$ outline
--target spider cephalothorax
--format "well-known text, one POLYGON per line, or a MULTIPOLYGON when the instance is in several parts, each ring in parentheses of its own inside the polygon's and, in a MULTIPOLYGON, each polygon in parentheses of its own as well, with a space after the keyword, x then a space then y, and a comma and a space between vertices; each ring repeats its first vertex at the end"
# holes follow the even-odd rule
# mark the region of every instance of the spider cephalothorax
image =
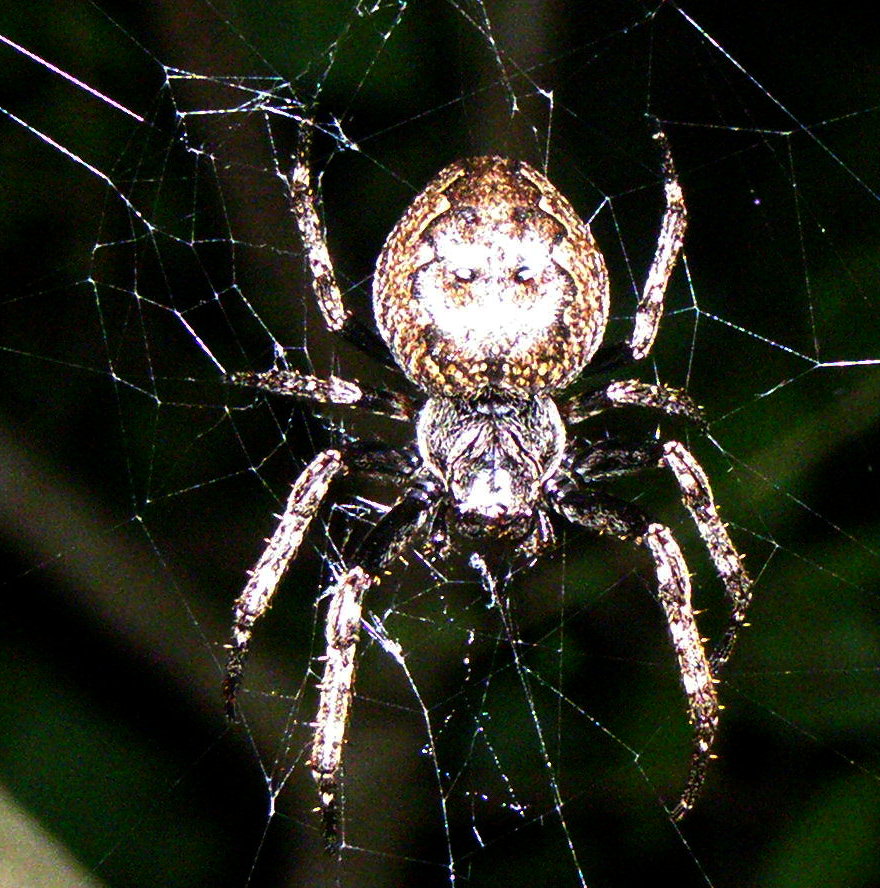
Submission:
POLYGON ((477 537, 485 533, 521 540, 533 527, 544 484, 558 469, 564 452, 565 432, 557 407, 552 400, 535 396, 526 400, 512 400, 489 396, 466 402, 453 398, 439 396, 430 398, 420 412, 417 427, 418 449, 426 468, 439 479, 447 492, 458 528, 467 535, 477 537))
MULTIPOLYGON (((673 814, 681 817, 692 805, 704 778, 718 722, 717 674, 728 658, 750 600, 750 581, 716 509, 707 477, 689 451, 677 441, 624 445, 604 436, 594 443, 572 431, 572 427, 610 408, 633 405, 702 422, 700 411, 682 391, 626 379, 581 394, 559 395, 588 369, 612 370, 647 356, 659 327, 665 289, 683 241, 686 208, 665 137, 656 133, 663 151, 666 206, 655 253, 636 311, 633 333, 624 343, 601 345, 610 304, 605 263, 588 227, 546 177, 522 162, 484 156, 450 164, 415 198, 385 242, 373 280, 376 325, 398 367, 425 394, 421 399, 334 377, 323 379, 287 369, 235 374, 233 382, 308 401, 360 407, 414 425, 415 446, 397 448, 356 442, 320 452, 295 481, 279 522, 234 608, 234 627, 224 687, 228 713, 232 716, 254 622, 263 614, 335 478, 354 471, 381 476, 403 487, 397 502, 345 560, 345 568, 330 590, 323 675, 309 765, 318 785, 328 843, 337 839, 337 790, 352 694, 363 597, 401 551, 427 529, 434 535, 449 525, 473 541, 503 539, 531 558, 552 539, 552 515, 600 534, 611 534, 646 547, 655 565, 658 600, 664 612, 695 734, 690 775, 673 814), (732 603, 729 628, 709 654, 705 651, 693 611, 688 567, 670 530, 632 505, 603 492, 598 484, 609 477, 655 467, 671 471, 732 603)), ((383 343, 347 311, 337 285, 315 201, 308 164, 310 124, 306 122, 290 183, 293 211, 304 244, 318 302, 329 330, 386 359, 383 343)))

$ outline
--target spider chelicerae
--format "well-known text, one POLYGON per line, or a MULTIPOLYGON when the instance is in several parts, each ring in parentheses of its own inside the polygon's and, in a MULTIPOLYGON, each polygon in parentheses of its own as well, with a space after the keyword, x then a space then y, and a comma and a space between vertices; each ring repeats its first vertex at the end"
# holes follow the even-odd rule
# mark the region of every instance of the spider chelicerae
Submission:
POLYGON ((717 676, 729 657, 750 600, 750 580, 720 518, 704 471, 681 442, 650 440, 632 447, 605 437, 593 442, 570 429, 610 408, 633 405, 703 423, 700 409, 679 389, 627 379, 583 393, 559 394, 588 371, 610 371, 644 359, 651 350, 661 320, 665 290, 684 238, 686 210, 667 140, 658 127, 655 136, 662 151, 666 204, 656 248, 628 341, 602 345, 609 308, 609 283, 604 260, 587 225, 545 176, 523 162, 499 157, 475 157, 448 165, 417 195, 389 235, 377 261, 373 285, 374 315, 381 339, 346 310, 328 251, 309 168, 312 121, 303 121, 296 161, 289 182, 293 214, 302 239, 318 304, 328 329, 400 369, 423 394, 417 397, 335 377, 319 378, 286 368, 233 374, 232 382, 305 401, 356 407, 415 425, 415 444, 402 448, 358 441, 320 452, 295 480, 277 526, 237 602, 224 684, 227 713, 234 718, 244 662, 255 622, 265 613, 333 481, 352 472, 383 477, 403 488, 398 500, 349 555, 328 594, 326 648, 309 765, 317 783, 327 845, 338 842, 338 788, 353 688, 363 597, 407 545, 424 536, 441 545, 452 532, 476 545, 487 539, 507 541, 529 560, 548 548, 554 539, 553 518, 645 546, 654 561, 657 597, 665 615, 695 736, 690 773, 671 816, 682 817, 692 806, 704 779, 718 723, 717 676), (692 606, 688 567, 669 528, 600 489, 604 479, 655 467, 669 469, 726 590, 731 612, 727 630, 711 652, 705 651, 692 606))

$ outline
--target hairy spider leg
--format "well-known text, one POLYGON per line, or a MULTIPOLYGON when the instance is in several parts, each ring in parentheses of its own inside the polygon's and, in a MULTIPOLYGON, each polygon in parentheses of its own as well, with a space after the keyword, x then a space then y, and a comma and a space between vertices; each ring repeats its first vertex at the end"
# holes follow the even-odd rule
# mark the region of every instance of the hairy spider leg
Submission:
POLYGON ((295 556, 311 523, 326 495, 332 480, 347 470, 341 450, 329 449, 318 454, 299 476, 293 485, 275 530, 258 561, 249 574, 248 582, 233 607, 233 630, 222 688, 227 716, 233 720, 237 718, 237 695, 242 679, 244 664, 254 624, 267 610, 290 562, 295 556))
POLYGON ((747 612, 752 599, 752 582, 718 512, 706 473, 687 448, 678 441, 669 441, 664 444, 652 442, 640 447, 622 445, 612 440, 607 439, 594 443, 572 441, 568 465, 585 482, 592 483, 610 477, 656 467, 668 468, 677 482, 683 502, 690 514, 707 549, 724 587, 731 609, 727 629, 709 657, 716 677, 729 659, 740 629, 745 624, 747 612))
POLYGON ((353 445, 340 449, 328 449, 317 455, 294 482, 274 533, 268 540, 261 556, 249 574, 248 582, 233 606, 233 627, 223 684, 223 693, 227 716, 234 720, 237 716, 237 694, 241 684, 248 647, 256 621, 266 612, 290 563, 297 554, 307 531, 325 498, 332 482, 349 471, 356 470, 398 477, 408 475, 412 468, 411 459, 406 453, 381 445, 367 443, 353 445))
POLYGON ((309 764, 319 792, 325 845, 330 852, 339 847, 340 819, 338 797, 339 781, 355 679, 356 661, 363 597, 371 586, 379 582, 383 571, 420 529, 428 513, 440 500, 442 491, 438 483, 426 476, 420 476, 366 536, 351 558, 347 559, 348 568, 328 592, 330 599, 326 621, 326 649, 323 675, 319 684, 320 698, 314 725, 314 734, 309 764))
POLYGON ((670 147, 666 136, 658 127, 652 137, 659 143, 663 157, 665 207, 655 253, 636 309, 633 332, 627 341, 600 346, 586 370, 591 373, 603 372, 630 364, 646 357, 653 346, 663 313, 665 292, 684 240, 687 213, 682 190, 677 175, 670 147))
POLYGON ((666 526, 652 521, 636 507, 604 493, 580 490, 571 482, 553 485, 551 500, 554 508, 569 521, 601 534, 610 534, 645 546, 653 558, 657 582, 657 598, 664 612, 672 644, 676 654, 682 685, 688 703, 688 717, 694 732, 692 759, 688 778, 674 811, 681 817, 691 806, 704 781, 717 729, 719 708, 714 678, 702 643, 691 600, 691 587, 687 565, 671 532, 666 526))
POLYGON ((678 180, 669 144, 664 133, 658 130, 654 135, 661 147, 663 158, 664 188, 666 207, 662 221, 656 251, 647 275, 642 295, 637 307, 633 332, 629 340, 629 347, 634 361, 641 360, 650 352, 657 334, 663 311, 665 291, 683 243, 686 224, 686 210, 682 190, 678 180))
POLYGON ((323 378, 301 373, 294 369, 274 369, 264 372, 242 371, 231 374, 228 378, 231 383, 309 402, 361 408, 400 421, 411 421, 419 410, 416 402, 405 394, 376 387, 335 376, 323 378))
POLYGON ((354 687, 357 649, 360 633, 363 597, 378 578, 358 565, 348 569, 328 591, 329 601, 325 629, 326 647, 323 672, 318 687, 320 694, 317 712, 313 725, 313 738, 308 764, 318 789, 325 847, 332 852, 339 844, 338 785, 354 687))
POLYGON ((305 118, 300 125, 298 149, 289 182, 292 212, 304 246, 314 292, 327 329, 341 337, 381 363, 391 367, 396 366, 386 343, 374 330, 360 322, 346 307, 338 283, 327 245, 325 228, 318 211, 310 169, 311 144, 314 121, 305 118))
POLYGON ((692 454, 678 441, 669 441, 663 447, 663 462, 672 472, 677 482, 684 501, 708 550, 731 604, 731 613, 727 629, 711 655, 710 661, 716 678, 730 657, 739 630, 745 623, 746 613, 752 598, 752 582, 744 568, 741 557, 735 548, 716 508, 707 475, 692 454))
MULTIPOLYGON (((707 476, 692 454, 680 442, 670 441, 665 443, 651 442, 640 447, 623 446, 608 439, 596 443, 572 442, 568 459, 568 469, 585 483, 594 483, 614 476, 656 467, 668 468, 677 482, 682 500, 689 512, 705 545, 722 582, 731 607, 727 628, 708 658, 712 676, 716 680, 730 656, 740 629, 743 625, 752 596, 752 584, 739 555, 718 512, 707 476)), ((695 759, 687 782, 687 788, 672 813, 676 819, 682 818, 693 805, 705 777, 706 762, 695 759)))
POLYGON ((680 416, 704 428, 705 422, 703 411, 683 390, 661 384, 651 384, 631 379, 612 382, 600 389, 572 395, 559 403, 560 414, 568 425, 581 422, 612 408, 631 406, 653 409, 671 416, 680 416))

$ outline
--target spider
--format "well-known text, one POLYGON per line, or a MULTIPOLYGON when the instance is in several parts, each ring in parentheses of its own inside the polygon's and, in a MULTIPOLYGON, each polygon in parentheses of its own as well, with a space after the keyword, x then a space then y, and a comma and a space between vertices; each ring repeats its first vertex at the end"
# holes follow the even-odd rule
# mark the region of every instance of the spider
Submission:
POLYGON ((224 682, 226 713, 236 718, 236 699, 255 622, 264 614, 334 480, 353 472, 380 476, 403 487, 399 498, 346 559, 340 576, 327 592, 326 647, 309 766, 317 784, 327 847, 337 847, 339 782, 353 690, 363 597, 408 544, 418 537, 447 541, 451 532, 474 546, 491 539, 505 541, 532 560, 554 542, 553 518, 646 547, 654 563, 657 593, 674 649, 694 736, 690 773, 671 815, 678 820, 691 808, 703 783, 718 723, 717 675, 728 659, 751 598, 750 579, 719 515, 703 468, 679 441, 651 441, 629 447, 606 437, 593 442, 570 430, 604 411, 629 404, 702 423, 701 410, 679 389, 627 379, 585 393, 559 394, 588 371, 610 371, 647 357, 661 321, 665 290, 683 242, 686 209, 668 143, 658 125, 655 135, 663 154, 665 208, 654 255, 636 311, 633 333, 622 343, 602 345, 609 308, 609 283, 604 260, 588 226, 544 175, 523 162, 489 155, 449 164, 418 194, 388 236, 377 262, 373 283, 374 316, 381 338, 347 311, 331 263, 310 173, 311 121, 305 120, 289 181, 293 215, 303 242, 316 298, 328 329, 400 369, 422 394, 417 397, 335 377, 319 378, 285 368, 232 374, 231 382, 306 401, 356 407, 415 425, 415 444, 402 448, 356 441, 320 452, 295 480, 277 526, 234 606, 234 624, 224 682), (694 616, 688 567, 669 528, 600 489, 604 479, 654 467, 670 470, 730 600, 729 626, 712 652, 707 654, 694 616))

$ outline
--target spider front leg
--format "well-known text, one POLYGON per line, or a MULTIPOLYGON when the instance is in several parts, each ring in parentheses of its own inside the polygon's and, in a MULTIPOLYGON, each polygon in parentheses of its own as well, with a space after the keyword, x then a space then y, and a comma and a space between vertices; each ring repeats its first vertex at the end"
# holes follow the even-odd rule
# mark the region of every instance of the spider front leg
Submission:
POLYGON ((233 627, 223 685, 223 693, 227 716, 234 720, 237 715, 237 694, 241 684, 248 647, 256 621, 267 611, 288 567, 298 550, 333 481, 353 469, 394 476, 406 476, 412 471, 409 455, 380 445, 356 444, 342 449, 328 449, 317 455, 295 481, 275 530, 255 566, 250 572, 248 583, 233 607, 233 627))
POLYGON ((329 851, 335 850, 339 843, 338 788, 354 686, 357 648, 364 595, 379 579, 380 574, 422 526, 426 516, 439 500, 441 488, 428 478, 419 478, 365 538, 350 561, 350 565, 330 591, 325 633, 327 644, 322 678, 319 684, 320 696, 309 763, 318 788, 325 844, 329 851))
POLYGON ((322 678, 319 684, 320 700, 314 724, 314 735, 308 763, 318 788, 325 843, 330 851, 337 846, 338 823, 337 806, 338 774, 341 764, 354 685, 356 657, 364 595, 377 579, 358 565, 344 572, 331 591, 326 622, 325 636, 327 644, 322 678))
POLYGON ((682 684, 689 701, 689 719, 694 731, 692 760, 685 786, 671 813, 674 820, 679 820, 691 809, 704 784, 718 725, 719 708, 714 677, 704 649, 691 602, 691 589, 688 568, 677 543, 667 527, 655 523, 648 527, 643 541, 653 555, 658 583, 658 596, 665 613, 671 639, 677 656, 682 684))
POLYGON ((557 511, 570 521, 601 534, 611 534, 645 546, 653 557, 657 582, 657 598, 664 612, 671 640, 676 654, 682 686, 688 702, 688 717, 694 731, 692 761, 687 783, 672 814, 677 820, 691 807, 704 781, 717 729, 719 708, 714 678, 705 652, 692 605, 689 572, 679 547, 670 530, 663 525, 649 520, 640 510, 611 496, 577 489, 570 479, 555 482, 550 489, 551 501, 557 511))
POLYGON ((687 508, 708 551, 730 602, 731 612, 725 632, 713 651, 710 659, 715 677, 730 658, 739 630, 745 623, 746 614, 752 598, 752 582, 719 514, 706 473, 688 449, 678 441, 651 442, 640 447, 628 447, 607 440, 587 445, 575 442, 568 459, 568 468, 586 483, 658 466, 668 468, 677 482, 683 503, 687 508))
POLYGON ((731 612, 727 629, 711 655, 713 673, 717 676, 730 657, 739 630, 745 623, 746 614, 752 598, 752 582, 744 568, 741 557, 734 546, 717 510, 707 476, 692 454, 678 441, 670 441, 663 445, 663 462, 672 472, 677 482, 684 501, 708 550, 716 570, 722 581, 731 605, 731 612))
POLYGON ((223 685, 223 693, 227 716, 234 720, 237 716, 237 693, 241 684, 246 655, 255 622, 266 612, 291 561, 295 556, 312 521, 325 497, 332 480, 347 470, 346 463, 340 450, 330 449, 318 454, 300 475, 293 485, 275 531, 254 568, 250 571, 248 583, 233 607, 233 628, 223 685))

